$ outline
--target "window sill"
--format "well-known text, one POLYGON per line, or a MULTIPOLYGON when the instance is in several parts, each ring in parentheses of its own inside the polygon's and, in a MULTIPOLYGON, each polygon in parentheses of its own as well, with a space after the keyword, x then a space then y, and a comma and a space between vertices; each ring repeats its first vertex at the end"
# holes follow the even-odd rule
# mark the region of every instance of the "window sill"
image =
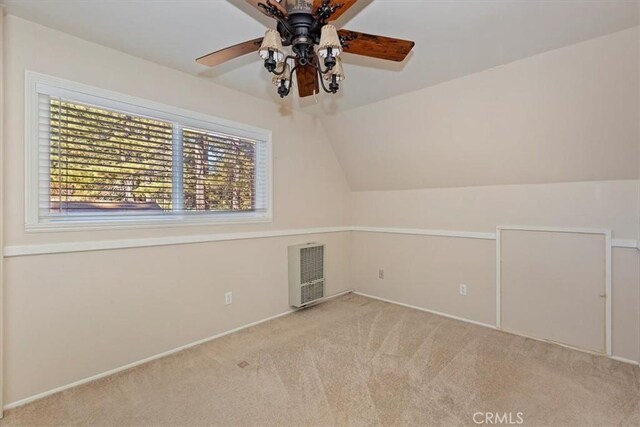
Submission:
POLYGON ((272 223, 272 215, 268 213, 263 214, 231 215, 203 215, 188 217, 175 216, 168 218, 137 217, 133 218, 114 218, 107 220, 92 219, 80 220, 52 220, 44 222, 25 224, 25 232, 29 233, 52 232, 97 231, 133 229, 163 228, 167 227, 176 228, 182 227, 207 226, 272 223))

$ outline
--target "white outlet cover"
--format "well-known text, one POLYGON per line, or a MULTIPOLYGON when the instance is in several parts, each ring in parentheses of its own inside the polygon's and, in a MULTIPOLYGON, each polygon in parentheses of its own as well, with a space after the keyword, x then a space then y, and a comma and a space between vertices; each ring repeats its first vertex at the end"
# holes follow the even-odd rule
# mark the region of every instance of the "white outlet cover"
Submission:
POLYGON ((232 303, 233 299, 233 297, 232 292, 229 292, 225 293, 225 305, 228 305, 232 303))
POLYGON ((467 295, 467 285, 465 284, 460 284, 459 287, 459 291, 460 295, 465 296, 467 295))
POLYGON ((379 269, 379 279, 384 279, 384 269, 379 269))

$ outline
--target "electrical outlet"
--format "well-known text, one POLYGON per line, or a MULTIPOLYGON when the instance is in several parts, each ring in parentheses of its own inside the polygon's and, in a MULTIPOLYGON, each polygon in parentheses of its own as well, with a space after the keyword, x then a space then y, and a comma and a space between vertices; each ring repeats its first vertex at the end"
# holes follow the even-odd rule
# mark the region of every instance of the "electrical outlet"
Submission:
POLYGON ((384 269, 379 269, 379 274, 378 272, 379 279, 384 279, 384 269))
POLYGON ((233 300, 233 297, 232 292, 229 292, 225 293, 225 305, 227 305, 232 304, 233 300))
POLYGON ((459 287, 459 292, 461 296, 467 296, 467 285, 465 284, 460 284, 459 287))

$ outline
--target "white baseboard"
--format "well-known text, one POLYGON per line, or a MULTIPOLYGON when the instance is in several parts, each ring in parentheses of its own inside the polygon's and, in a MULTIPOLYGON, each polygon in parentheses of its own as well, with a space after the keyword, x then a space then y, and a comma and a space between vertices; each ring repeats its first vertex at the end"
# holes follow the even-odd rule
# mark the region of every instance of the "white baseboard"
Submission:
POLYGON ((371 295, 356 291, 352 293, 359 295, 370 298, 393 304, 437 315, 453 319, 476 325, 493 329, 497 329, 495 325, 488 324, 476 321, 469 319, 456 316, 432 310, 395 301, 371 295))
POLYGON ((395 301, 356 291, 352 292, 358 295, 405 307, 457 320, 472 324, 497 330, 506 333, 532 339, 539 341, 557 345, 577 351, 609 358, 617 361, 634 365, 640 366, 640 362, 625 358, 616 356, 609 356, 605 354, 596 353, 586 350, 570 346, 560 343, 543 339, 527 336, 513 332, 503 330, 493 325, 480 322, 469 319, 432 310, 395 301))
POLYGON ((610 358, 617 361, 624 363, 640 366, 640 362, 625 358, 617 356, 611 356, 610 358))
MULTIPOLYGON (((126 365, 103 372, 41 393, 4 405, 5 410, 16 408, 60 392, 118 373, 138 366, 188 349, 214 340, 222 337, 287 315, 299 310, 297 309, 292 309, 282 313, 260 320, 229 330, 216 335, 199 340, 155 355, 136 361, 126 365)), ((352 290, 347 290, 324 298, 323 301, 329 300, 353 292, 352 290)))

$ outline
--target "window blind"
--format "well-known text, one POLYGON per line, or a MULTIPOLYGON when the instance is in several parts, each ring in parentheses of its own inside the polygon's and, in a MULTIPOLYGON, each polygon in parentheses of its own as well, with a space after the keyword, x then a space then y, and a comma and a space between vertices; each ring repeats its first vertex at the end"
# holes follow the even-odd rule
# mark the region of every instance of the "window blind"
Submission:
POLYGON ((135 113, 46 93, 38 93, 38 218, 40 222, 113 221, 146 218, 173 219, 209 216, 240 217, 265 213, 268 208, 268 163, 266 142, 225 133, 176 117, 172 121, 165 113, 159 119, 150 114, 135 113))
POLYGON ((256 205, 256 142, 227 137, 194 129, 183 129, 184 185, 184 209, 190 211, 213 210, 250 211, 254 210, 256 205))

